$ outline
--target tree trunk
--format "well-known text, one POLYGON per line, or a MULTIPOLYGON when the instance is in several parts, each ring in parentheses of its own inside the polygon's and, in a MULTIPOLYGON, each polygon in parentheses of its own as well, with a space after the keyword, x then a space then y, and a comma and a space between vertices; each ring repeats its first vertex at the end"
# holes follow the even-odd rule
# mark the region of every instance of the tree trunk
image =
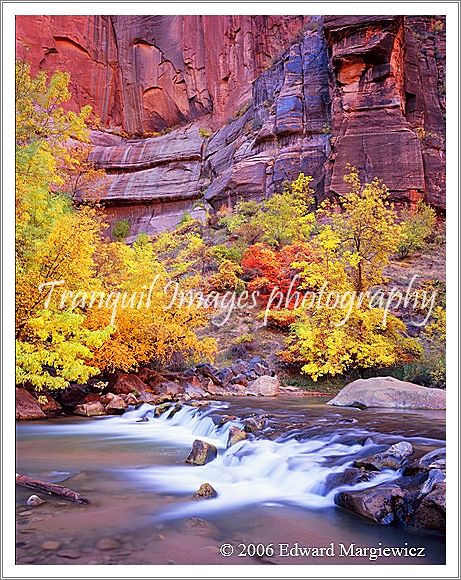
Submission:
POLYGON ((84 496, 65 487, 60 485, 34 479, 24 475, 16 474, 16 484, 26 487, 42 491, 48 494, 53 494, 78 503, 89 504, 90 500, 84 496))

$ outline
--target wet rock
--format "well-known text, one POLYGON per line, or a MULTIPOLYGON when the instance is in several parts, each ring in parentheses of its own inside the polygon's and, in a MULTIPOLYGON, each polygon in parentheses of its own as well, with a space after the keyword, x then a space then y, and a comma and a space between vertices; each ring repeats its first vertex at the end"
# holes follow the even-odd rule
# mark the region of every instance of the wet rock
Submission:
POLYGON ((221 417, 217 417, 217 421, 216 424, 220 426, 221 426, 230 421, 235 421, 239 418, 237 416, 233 415, 225 415, 221 417))
POLYGON ((433 469, 429 471, 428 477, 421 487, 419 491, 420 495, 426 495, 432 492, 432 491, 436 485, 441 483, 445 483, 446 479, 446 473, 439 469, 433 469))
POLYGON ((75 414, 85 416, 91 417, 92 416, 96 416, 105 415, 106 413, 104 406, 99 402, 93 402, 91 403, 85 403, 77 406, 74 411, 75 414))
POLYGON ((433 491, 424 497, 416 510, 414 518, 414 525, 417 527, 441 531, 445 530, 446 524, 446 483, 437 483, 434 487, 433 491))
POLYGON ((217 456, 217 448, 212 444, 211 444, 198 439, 193 442, 193 445, 190 453, 185 462, 195 465, 204 465, 215 459, 217 456))
POLYGON ((110 402, 106 405, 105 410, 107 414, 122 414, 127 408, 127 404, 121 396, 114 396, 110 402))
POLYGON ((373 474, 362 469, 351 467, 346 469, 342 472, 329 474, 325 480, 323 492, 327 494, 333 490, 340 487, 353 486, 362 482, 369 481, 373 478, 373 474))
POLYGON ((210 405, 210 401, 192 401, 190 404, 191 406, 199 408, 208 406, 210 405))
POLYGON ((347 385, 331 400, 326 404, 337 406, 346 406, 362 408, 376 407, 389 408, 445 409, 445 390, 424 387, 390 377, 375 377, 368 379, 359 379, 347 385))
POLYGON ((420 458, 415 462, 414 466, 421 469, 446 469, 446 448, 442 448, 431 451, 420 458))
POLYGON ((135 374, 131 373, 117 372, 113 378, 110 382, 110 391, 117 395, 128 394, 132 393, 136 395, 143 391, 147 390, 147 385, 135 374))
POLYGON ((395 513, 404 502, 404 492, 396 485, 388 484, 357 491, 342 491, 335 495, 335 504, 349 511, 379 524, 390 524, 396 517, 395 513))
POLYGON ((154 416, 158 417, 167 411, 171 409, 172 409, 172 405, 170 402, 166 402, 156 406, 154 412, 154 416))
POLYGON ((229 432, 227 444, 227 448, 228 448, 233 445, 248 438, 248 433, 241 429, 235 426, 231 426, 229 430, 229 432))
POLYGON ((29 506, 38 506, 43 504, 46 503, 43 499, 36 495, 31 495, 27 500, 26 504, 29 506))
POLYGON ((218 495, 215 489, 208 483, 203 483, 199 488, 193 495, 192 497, 194 500, 211 499, 216 498, 218 495))
POLYGON ((354 466, 374 471, 379 471, 383 469, 391 469, 396 470, 400 469, 405 461, 413 452, 413 446, 408 442, 402 441, 391 446, 385 451, 354 461, 354 466))
POLYGON ((21 420, 43 419, 47 416, 41 408, 36 398, 24 388, 16 388, 16 419, 21 420))
POLYGON ((259 396, 264 396, 271 397, 276 396, 279 392, 280 383, 277 377, 273 377, 268 375, 263 375, 258 378, 248 386, 248 393, 252 395, 259 396))
POLYGON ((246 432, 255 434, 262 430, 266 427, 268 422, 266 417, 262 416, 258 416, 252 417, 247 418, 244 422, 244 429, 246 432))
POLYGON ((62 544, 58 541, 50 541, 52 540, 43 542, 42 547, 43 550, 50 551, 55 551, 59 549, 61 545, 62 544))
POLYGON ((98 550, 107 551, 116 549, 120 547, 121 545, 120 541, 117 540, 112 538, 102 538, 97 542, 96 547, 98 550))

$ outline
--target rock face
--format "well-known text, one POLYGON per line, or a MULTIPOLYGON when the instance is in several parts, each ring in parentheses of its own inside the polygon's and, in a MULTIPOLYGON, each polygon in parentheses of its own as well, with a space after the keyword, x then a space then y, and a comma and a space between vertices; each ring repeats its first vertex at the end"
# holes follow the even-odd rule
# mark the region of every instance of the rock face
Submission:
POLYGON ((342 389, 338 395, 328 402, 329 405, 358 407, 363 408, 373 407, 396 408, 433 409, 446 409, 446 394, 444 390, 423 387, 415 384, 399 380, 392 377, 377 377, 368 379, 359 379, 351 383, 342 389))
MULTIPOLYGON (((73 108, 91 103, 101 120, 101 129, 92 132, 92 161, 107 172, 105 201, 109 222, 129 219, 131 240, 140 232, 150 233, 173 226, 200 200, 217 207, 247 198, 261 198, 281 189, 283 182, 294 178, 301 172, 312 176, 317 198, 348 195, 343 179, 348 163, 358 166, 364 179, 382 178, 395 201, 410 203, 422 198, 439 208, 445 208, 445 22, 443 17, 413 16, 22 16, 17 18, 17 56, 31 62, 33 70, 69 70, 72 78, 73 108), (153 135, 164 128, 169 133, 153 135)), ((197 218, 203 210, 194 209, 197 218)))
POLYGON ((72 77, 73 106, 78 108, 89 103, 93 106, 104 127, 121 130, 131 135, 139 135, 171 127, 210 112, 214 122, 221 124, 251 95, 251 83, 310 17, 300 16, 120 16, 19 16, 16 24, 17 56, 30 61, 35 69, 40 68, 53 72, 58 68, 69 71, 72 77))

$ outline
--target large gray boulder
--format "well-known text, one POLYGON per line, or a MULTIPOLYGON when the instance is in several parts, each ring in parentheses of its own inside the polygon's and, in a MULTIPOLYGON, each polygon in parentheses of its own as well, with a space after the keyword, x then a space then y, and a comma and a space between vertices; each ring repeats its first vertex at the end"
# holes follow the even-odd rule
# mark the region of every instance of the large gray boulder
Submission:
POLYGON ((328 402, 329 405, 365 408, 373 407, 394 408, 433 409, 446 409, 446 394, 444 390, 424 387, 412 383, 399 380, 392 377, 376 377, 368 379, 359 379, 349 384, 340 391, 333 399, 328 402))
POLYGON ((279 379, 276 376, 262 375, 252 382, 248 387, 247 391, 249 395, 273 397, 278 395, 279 391, 280 383, 279 379))

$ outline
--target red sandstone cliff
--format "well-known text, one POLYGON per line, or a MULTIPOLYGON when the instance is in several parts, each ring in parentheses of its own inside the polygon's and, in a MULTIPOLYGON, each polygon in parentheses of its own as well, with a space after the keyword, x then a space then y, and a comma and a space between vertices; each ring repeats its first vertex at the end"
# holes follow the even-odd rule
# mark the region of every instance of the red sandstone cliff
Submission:
POLYGON ((303 25, 306 17, 297 16, 21 16, 17 18, 17 57, 27 59, 35 69, 40 68, 51 71, 61 68, 71 73, 72 81, 73 104, 79 107, 91 103, 105 127, 120 128, 132 136, 171 127, 210 112, 215 127, 224 123, 251 94, 251 83, 303 25))
POLYGON ((109 186, 106 201, 113 218, 129 216, 133 233, 157 229, 171 223, 196 200, 202 197, 214 206, 243 197, 260 197, 276 190, 285 179, 292 179, 301 171, 314 176, 317 196, 346 193, 342 179, 348 162, 357 166, 366 180, 378 176, 386 182, 395 200, 409 201, 422 198, 443 209, 445 202, 445 24, 442 17, 364 16, 297 17, 291 16, 56 16, 52 17, 17 17, 17 57, 29 60, 35 68, 68 70, 72 74, 73 107, 91 103, 101 119, 103 132, 93 133, 95 163, 107 170, 109 186), (181 125, 161 137, 148 137, 149 132, 181 125), (209 139, 198 129, 203 127, 216 130, 209 139), (228 120, 244 103, 249 108, 228 120))

